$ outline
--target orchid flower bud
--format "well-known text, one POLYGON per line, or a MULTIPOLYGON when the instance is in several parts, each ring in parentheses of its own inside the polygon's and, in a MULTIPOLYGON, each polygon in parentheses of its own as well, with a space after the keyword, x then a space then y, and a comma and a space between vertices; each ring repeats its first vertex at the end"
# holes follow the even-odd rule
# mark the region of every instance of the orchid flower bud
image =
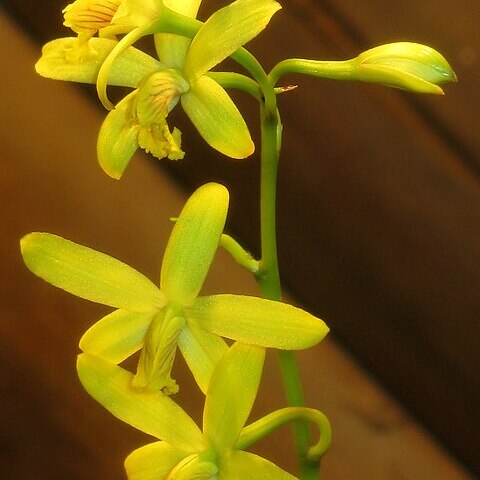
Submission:
POLYGON ((425 45, 407 42, 399 42, 383 45, 367 50, 351 61, 354 66, 353 78, 357 80, 382 84, 388 86, 421 93, 444 94, 439 84, 456 81, 456 75, 444 57, 437 51, 425 45))

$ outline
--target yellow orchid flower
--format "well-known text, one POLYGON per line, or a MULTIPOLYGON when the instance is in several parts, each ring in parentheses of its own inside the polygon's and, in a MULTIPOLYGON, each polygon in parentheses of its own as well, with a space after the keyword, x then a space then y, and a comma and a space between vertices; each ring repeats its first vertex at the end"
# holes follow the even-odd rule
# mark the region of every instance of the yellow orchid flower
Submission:
POLYGON ((228 294, 205 296, 198 296, 212 262, 222 234, 228 209, 228 190, 220 184, 211 183, 201 187, 190 197, 175 224, 163 258, 159 288, 136 270, 109 256, 51 234, 33 232, 21 240, 23 259, 31 271, 48 282, 80 297, 117 308, 90 328, 80 340, 80 349, 117 365, 142 348, 134 384, 138 389, 162 391, 165 395, 175 393, 179 388, 169 375, 178 346, 202 391, 206 392, 214 367, 227 348, 223 337, 258 346, 292 350, 308 348, 322 340, 329 328, 319 319, 298 308, 282 303, 254 297, 228 294))
POLYGON ((80 380, 87 392, 115 416, 134 427, 161 440, 146 445, 132 452, 124 463, 129 480, 202 480, 243 480, 248 477, 275 480, 296 480, 293 476, 264 458, 244 450, 277 427, 302 416, 319 424, 321 440, 306 453, 312 462, 318 461, 330 444, 330 425, 321 412, 304 408, 288 408, 277 411, 250 425, 245 427, 258 391, 264 360, 265 352, 263 348, 237 342, 225 352, 217 364, 207 391, 203 416, 203 433, 186 412, 169 398, 158 393, 146 395, 132 387, 132 375, 120 367, 88 354, 80 354, 76 365, 80 380))
POLYGON ((154 33, 159 60, 142 58, 140 64, 142 76, 131 74, 132 59, 140 54, 130 45, 160 22, 163 12, 170 6, 172 11, 194 20, 200 0, 167 1, 153 0, 122 0, 108 28, 130 33, 117 42, 102 38, 88 38, 90 50, 98 53, 77 59, 71 39, 63 39, 47 44, 36 67, 38 73, 51 78, 96 83, 100 98, 105 106, 112 110, 107 116, 100 130, 97 147, 100 166, 113 178, 120 178, 136 150, 141 147, 158 158, 180 159, 185 155, 181 148, 180 132, 176 129, 171 132, 166 122, 168 114, 180 100, 183 109, 201 135, 209 145, 224 154, 235 159, 246 158, 254 152, 254 146, 248 128, 241 114, 223 87, 207 74, 214 67, 263 30, 280 6, 275 0, 238 0, 214 13, 199 29, 193 40, 170 33, 154 33), (106 97, 107 84, 128 86, 136 89, 114 107, 106 97), (149 71, 145 72, 145 64, 152 66, 149 71))

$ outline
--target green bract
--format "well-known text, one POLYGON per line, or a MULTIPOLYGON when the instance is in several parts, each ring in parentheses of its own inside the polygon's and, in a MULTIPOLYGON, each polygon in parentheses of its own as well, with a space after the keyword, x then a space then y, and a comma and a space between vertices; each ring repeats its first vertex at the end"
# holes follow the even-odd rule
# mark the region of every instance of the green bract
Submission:
POLYGON ((36 67, 41 75, 57 79, 94 83, 105 106, 112 108, 100 130, 97 151, 100 165, 111 177, 120 178, 134 153, 139 147, 159 158, 181 159, 184 155, 181 149, 180 132, 175 128, 171 133, 166 120, 169 112, 180 100, 183 108, 203 138, 214 148, 232 158, 245 158, 253 153, 254 147, 248 128, 241 114, 223 87, 206 74, 214 67, 263 30, 280 6, 275 0, 238 0, 214 13, 199 29, 193 41, 178 35, 159 32, 154 36, 160 63, 129 46, 152 29, 162 28, 162 14, 169 9, 195 20, 200 0, 167 1, 153 0, 124 0, 119 4, 110 0, 78 0, 66 9, 69 21, 65 23, 79 33, 79 39, 60 39, 47 44, 36 67), (128 33, 120 42, 105 39, 91 38, 96 32, 91 25, 83 25, 73 13, 86 9, 85 2, 97 16, 106 9, 108 14, 97 20, 99 34, 128 33), (106 84, 130 86, 136 89, 113 108, 106 95, 106 84), (137 58, 140 66, 135 73, 137 58))
POLYGON ((91 327, 80 341, 80 349, 117 365, 137 351, 142 350, 134 383, 136 387, 162 391, 166 394, 174 393, 179 389, 170 375, 177 344, 202 391, 206 392, 214 367, 227 348, 224 337, 254 345, 291 350, 307 348, 321 341, 328 331, 328 327, 319 319, 298 308, 282 303, 254 297, 231 295, 198 296, 217 249, 224 226, 228 208, 228 191, 222 185, 212 183, 202 186, 190 197, 175 224, 164 255, 159 288, 132 268, 109 256, 51 234, 33 233, 23 238, 21 243, 24 260, 31 271, 52 284, 81 297, 118 308, 91 327))
POLYGON ((236 343, 224 353, 214 372, 206 395, 203 419, 203 433, 188 415, 169 398, 155 393, 146 396, 131 387, 132 375, 121 368, 91 355, 81 354, 78 359, 77 368, 80 379, 87 392, 115 416, 130 425, 161 440, 137 449, 126 458, 125 466, 129 480, 204 479, 241 480, 248 478, 259 479, 294 480, 294 477, 267 460, 254 454, 237 449, 236 444, 249 416, 258 390, 264 359, 264 348, 236 343))

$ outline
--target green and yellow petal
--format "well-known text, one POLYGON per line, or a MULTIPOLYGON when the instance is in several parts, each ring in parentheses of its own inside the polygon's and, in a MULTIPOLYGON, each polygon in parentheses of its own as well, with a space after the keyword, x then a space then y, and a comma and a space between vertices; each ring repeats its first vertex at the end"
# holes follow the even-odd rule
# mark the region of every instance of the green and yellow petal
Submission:
POLYGON ((266 27, 274 13, 282 7, 275 0, 236 0, 236 1, 218 10, 206 21, 192 41, 185 60, 184 72, 188 81, 194 81, 225 59, 243 45, 255 37, 266 27))
POLYGON ((170 473, 187 455, 186 453, 165 442, 156 442, 146 445, 133 451, 125 460, 125 469, 129 480, 165 480, 170 473))
MULTIPOLYGON (((118 42, 104 38, 91 38, 88 42, 88 55, 83 55, 78 50, 78 38, 60 38, 47 43, 42 49, 42 55, 34 67, 39 75, 52 79, 94 84, 97 80, 98 73, 102 64, 118 42)), ((145 76, 164 67, 158 60, 133 47, 129 47, 116 58, 108 75, 108 83, 112 85, 132 87, 136 87, 145 76)))
POLYGON ((80 341, 79 346, 82 351, 96 356, 108 361, 116 364, 120 363, 142 348, 144 342, 144 338, 150 324, 156 312, 135 312, 124 310, 116 310, 96 323, 85 332, 80 341))
POLYGON ((233 448, 241 431, 249 416, 258 391, 264 364, 265 352, 263 348, 239 343, 235 343, 222 357, 213 374, 207 393, 203 418, 203 431, 210 444, 219 452, 227 451, 233 448))
POLYGON ((132 387, 133 375, 120 367, 109 362, 89 354, 83 353, 78 356, 77 365, 77 370, 81 383, 89 394, 117 418, 137 429, 164 441, 189 454, 202 450, 205 446, 202 432, 186 412, 168 397, 159 392, 148 392, 132 387))
POLYGON ((200 134, 211 147, 232 158, 241 159, 248 157, 254 152, 255 147, 244 119, 236 106, 225 90, 214 80, 206 76, 202 76, 190 86, 190 90, 181 97, 181 104, 186 113, 200 134))
POLYGON ((186 312, 187 318, 194 320, 205 329, 215 334, 241 342, 264 347, 291 350, 305 349, 311 347, 319 342, 325 337, 329 330, 324 322, 303 310, 285 303, 249 296, 223 294, 197 298, 186 312))
POLYGON ((259 456, 249 452, 235 450, 229 455, 222 456, 219 463, 220 473, 219 480, 244 480, 249 478, 253 479, 272 480, 298 480, 294 476, 285 471, 271 462, 259 456))
POLYGON ((193 322, 189 322, 187 326, 183 330, 179 338, 178 343, 179 348, 200 389, 206 394, 214 370, 219 360, 228 348, 227 344, 222 338, 207 331, 201 328, 193 322))
POLYGON ((122 0, 122 1, 117 11, 112 20, 112 23, 116 25, 125 25, 131 28, 150 24, 160 17, 163 2, 160 0, 122 0))
MULTIPOLYGON (((191 39, 178 35, 165 33, 160 33, 155 35, 155 45, 160 60, 171 68, 182 69, 187 51, 191 42, 191 39)), ((193 18, 196 17, 201 0, 164 0, 164 5, 177 13, 193 18)))
POLYGON ((132 114, 133 103, 138 91, 136 89, 120 101, 113 110, 109 112, 100 129, 97 141, 97 155, 100 166, 109 176, 116 179, 120 179, 133 156, 139 147, 138 138, 139 127, 132 114))
POLYGON ((187 201, 174 227, 166 248, 162 264, 161 275, 161 288, 170 301, 176 302, 181 305, 190 304, 198 294, 202 286, 216 252, 225 223, 228 208, 229 198, 228 190, 224 186, 214 183, 209 183, 197 189, 187 201))
POLYGON ((24 261, 29 269, 36 275, 48 282, 79 297, 95 302, 114 307, 139 312, 147 312, 161 308, 165 305, 165 297, 151 281, 131 267, 110 256, 52 234, 35 232, 27 235, 21 239, 21 249, 24 261))

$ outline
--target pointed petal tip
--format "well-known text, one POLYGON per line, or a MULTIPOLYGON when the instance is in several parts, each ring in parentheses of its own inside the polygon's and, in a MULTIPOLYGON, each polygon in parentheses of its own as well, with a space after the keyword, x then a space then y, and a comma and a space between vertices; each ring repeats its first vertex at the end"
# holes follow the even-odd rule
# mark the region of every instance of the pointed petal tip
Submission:
POLYGON ((99 157, 99 164, 102 170, 111 178, 115 180, 120 180, 123 175, 124 171, 117 170, 110 168, 110 166, 104 161, 102 161, 99 157))

